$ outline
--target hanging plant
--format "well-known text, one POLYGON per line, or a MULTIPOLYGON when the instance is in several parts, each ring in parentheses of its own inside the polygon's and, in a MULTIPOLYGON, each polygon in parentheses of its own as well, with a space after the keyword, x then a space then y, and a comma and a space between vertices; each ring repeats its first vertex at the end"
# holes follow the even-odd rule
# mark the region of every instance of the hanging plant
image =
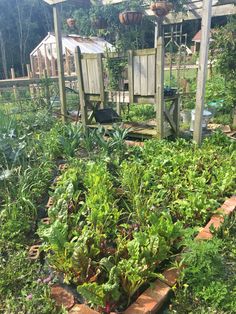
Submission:
POLYGON ((150 8, 155 14, 156 15, 160 17, 164 17, 172 10, 176 12, 183 11, 185 11, 184 5, 187 3, 188 3, 189 0, 158 0, 160 1, 155 1, 151 3, 150 8))
POLYGON ((141 23, 143 17, 143 13, 142 12, 134 11, 124 11, 119 14, 119 19, 121 24, 128 25, 136 25, 141 23))
POLYGON ((170 2, 164 1, 158 1, 154 3, 151 4, 150 9, 154 12, 156 16, 160 17, 164 17, 170 12, 173 7, 173 4, 170 2))
POLYGON ((102 4, 101 1, 93 1, 92 3, 92 7, 90 13, 90 19, 92 27, 99 30, 106 29, 108 26, 107 19, 106 21, 105 14, 105 8, 102 4))
POLYGON ((68 27, 73 28, 75 27, 76 22, 74 18, 69 18, 68 17, 67 22, 68 27))
POLYGON ((142 6, 143 2, 142 0, 138 1, 131 0, 133 1, 127 1, 126 4, 125 10, 119 14, 119 20, 121 24, 128 25, 136 25, 141 23, 143 16, 143 10, 142 6))
POLYGON ((106 29, 108 25, 106 19, 102 17, 95 17, 95 16, 91 18, 92 27, 94 27, 96 29, 106 29))

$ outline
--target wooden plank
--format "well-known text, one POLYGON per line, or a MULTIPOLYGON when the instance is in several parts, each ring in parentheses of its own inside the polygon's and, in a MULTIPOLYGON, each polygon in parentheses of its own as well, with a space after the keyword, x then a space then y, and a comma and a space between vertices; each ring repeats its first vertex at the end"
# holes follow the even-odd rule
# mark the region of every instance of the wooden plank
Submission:
POLYGON ((144 56, 151 55, 155 54, 155 48, 148 48, 150 49, 135 50, 133 51, 133 55, 136 56, 144 56))
MULTIPOLYGON (((12 88, 13 88, 13 92, 15 101, 17 101, 17 95, 18 97, 17 89, 15 85, 13 85, 12 88)), ((15 72, 14 68, 11 68, 11 77, 13 81, 15 78, 15 72)))
POLYGON ((84 86, 84 90, 86 94, 89 94, 90 90, 89 81, 88 73, 87 64, 87 60, 85 59, 81 59, 82 69, 83 80, 84 86))
POLYGON ((175 124, 173 120, 173 119, 168 111, 168 109, 167 111, 165 108, 164 113, 171 127, 175 134, 176 134, 177 129, 175 124))
POLYGON ((71 66, 70 57, 70 53, 68 49, 66 47, 65 49, 66 63, 66 71, 67 75, 71 75, 71 66))
POLYGON ((86 59, 86 60, 91 59, 96 59, 96 57, 97 59, 96 54, 92 53, 83 53, 81 56, 81 60, 86 59))
POLYGON ((179 136, 180 126, 180 97, 178 97, 174 102, 175 104, 173 112, 173 120, 176 126, 176 130, 175 134, 177 138, 179 136))
POLYGON ((76 71, 78 80, 78 84, 80 100, 80 105, 82 122, 85 127, 87 123, 87 110, 85 96, 84 89, 83 76, 82 71, 81 56, 81 52, 79 47, 76 47, 75 54, 75 59, 76 71))
POLYGON ((61 108, 61 112, 62 120, 65 124, 67 117, 67 108, 66 97, 65 82, 64 69, 63 50, 62 43, 61 24, 61 20, 59 12, 59 6, 54 4, 53 8, 53 12, 54 26, 56 42, 57 58, 58 77, 59 89, 61 108))
MULTIPOLYGON (((203 10, 201 9, 197 9, 193 11, 188 11, 184 13, 172 13, 168 15, 165 19, 164 24, 167 24, 180 23, 184 21, 192 20, 201 19, 203 15, 203 10)), ((212 9, 212 17, 226 16, 231 15, 235 15, 236 13, 236 6, 233 4, 228 4, 224 5, 214 6, 212 9)), ((146 14, 151 15, 154 13, 150 11, 146 14)))
POLYGON ((26 64, 27 71, 27 75, 30 80, 31 77, 31 71, 30 64, 26 64))
POLYGON ((56 66, 55 59, 53 55, 53 45, 51 42, 50 46, 51 56, 51 64, 52 76, 56 76, 57 75, 56 70, 56 66))
POLYGON ((141 95, 141 71, 140 67, 141 67, 140 61, 140 57, 138 56, 134 56, 133 59, 133 73, 134 91, 134 95, 141 95))
POLYGON ((156 108, 157 132, 157 138, 162 139, 164 135, 164 33, 163 28, 162 21, 158 19, 158 31, 157 33, 158 37, 156 43, 157 41, 156 62, 156 94, 155 96, 156 108))
POLYGON ((97 59, 87 59, 87 68, 88 72, 89 88, 89 94, 99 94, 100 92, 98 77, 97 59))
POLYGON ((141 96, 147 96, 148 94, 148 57, 147 55, 143 55, 141 56, 140 57, 140 71, 141 89, 141 96))
POLYGON ((156 71, 155 64, 155 58, 156 58, 155 54, 148 56, 148 75, 147 95, 155 95, 155 69, 156 71))
MULTIPOLYGON (((34 84, 36 85, 40 83, 42 79, 38 78, 34 78, 30 79, 26 78, 16 78, 16 79, 9 80, 11 79, 5 80, 0 80, 0 88, 4 89, 5 88, 9 88, 13 86, 14 85, 18 87, 29 86, 30 84, 34 84)), ((66 75, 65 80, 68 81, 76 81, 77 77, 78 76, 73 76, 67 77, 66 75)), ((49 79, 52 82, 58 82, 58 77, 54 77, 49 79)))
POLYGON ((47 52, 47 46, 48 45, 44 44, 44 49, 45 59, 45 63, 47 74, 47 76, 50 76, 51 75, 50 70, 50 65, 47 52))
POLYGON ((11 68, 11 77, 13 81, 16 77, 15 74, 15 72, 14 68, 11 68))
POLYGON ((37 55, 38 59, 37 57, 38 61, 38 65, 39 73, 39 77, 41 78, 43 73, 42 58, 40 50, 38 50, 37 55))
POLYGON ((141 104, 155 104, 155 99, 153 95, 153 97, 149 96, 134 96, 134 103, 141 104))
MULTIPOLYGON (((148 125, 141 123, 121 123, 120 126, 124 128, 130 128, 129 137, 138 138, 149 138, 156 137, 156 128, 153 126, 148 125)), ((102 124, 102 125, 105 129, 106 130, 112 131, 113 129, 113 125, 111 124, 102 124)), ((164 136, 166 137, 172 134, 172 133, 169 127, 165 132, 164 136)), ((88 127, 94 129, 99 127, 99 125, 97 124, 89 124, 88 127)))
POLYGON ((34 62, 34 58, 31 54, 30 58, 30 62, 32 73, 32 77, 35 77, 35 69, 34 62))
POLYGON ((92 61, 93 65, 94 76, 93 76, 95 88, 95 94, 100 94, 100 77, 98 65, 98 62, 97 57, 96 59, 92 61))
POLYGON ((207 76, 208 57, 210 37, 211 18, 212 10, 212 0, 203 0, 203 14, 201 30, 202 36, 201 41, 200 54, 198 74, 197 84, 196 103, 194 130, 193 139, 197 144, 201 144, 202 138, 202 126, 203 114, 205 99, 206 82, 207 76))
POLYGON ((133 61, 133 51, 131 50, 129 51, 128 52, 128 70, 129 86, 129 97, 130 103, 133 103, 134 99, 134 78, 133 61))

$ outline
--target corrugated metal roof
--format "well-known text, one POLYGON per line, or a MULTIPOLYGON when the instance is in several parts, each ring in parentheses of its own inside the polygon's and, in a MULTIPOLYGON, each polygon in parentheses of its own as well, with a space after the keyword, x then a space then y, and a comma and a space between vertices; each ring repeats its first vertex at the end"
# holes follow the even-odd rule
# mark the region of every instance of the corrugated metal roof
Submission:
MULTIPOLYGON (((64 37, 63 35, 62 40, 63 53, 64 55, 67 49, 71 54, 74 54, 75 49, 79 46, 81 50, 81 53, 105 53, 106 49, 113 50, 113 46, 102 38, 94 37, 84 37, 77 35, 69 35, 64 37)), ((31 56, 37 55, 37 51, 38 53, 39 49, 41 54, 44 58, 45 54, 45 46, 46 44, 47 55, 50 60, 52 55, 55 59, 57 57, 56 52, 56 43, 55 34, 49 33, 35 49, 31 52, 31 56)))

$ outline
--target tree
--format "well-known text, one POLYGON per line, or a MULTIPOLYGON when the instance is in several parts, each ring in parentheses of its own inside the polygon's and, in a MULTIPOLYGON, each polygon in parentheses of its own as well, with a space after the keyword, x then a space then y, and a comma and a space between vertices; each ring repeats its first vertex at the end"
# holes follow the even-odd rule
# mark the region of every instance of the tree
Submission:
POLYGON ((214 35, 214 45, 215 57, 217 62, 216 64, 218 72, 225 78, 225 86, 227 90, 227 98, 228 106, 234 109, 234 119, 233 124, 236 125, 236 86, 235 82, 236 72, 236 18, 232 18, 228 24, 224 27, 221 27, 214 35))

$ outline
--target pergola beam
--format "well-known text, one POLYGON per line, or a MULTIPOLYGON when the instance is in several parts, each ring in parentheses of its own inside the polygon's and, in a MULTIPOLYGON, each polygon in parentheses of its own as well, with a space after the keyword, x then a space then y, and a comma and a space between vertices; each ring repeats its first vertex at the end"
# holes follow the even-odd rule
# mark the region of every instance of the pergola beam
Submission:
MULTIPOLYGON (((180 23, 184 21, 191 20, 201 19, 203 14, 203 1, 199 0, 191 0, 184 6, 185 8, 185 12, 181 12, 177 13, 171 12, 167 15, 164 21, 164 24, 167 24, 180 23)), ((213 0, 212 3, 212 17, 215 17, 228 15, 232 15, 236 14, 236 4, 235 0, 213 0)), ((103 4, 105 5, 110 4, 117 4, 128 1, 126 0, 103 0, 103 4)), ((148 16, 155 16, 153 12, 148 7, 145 11, 148 16)))

